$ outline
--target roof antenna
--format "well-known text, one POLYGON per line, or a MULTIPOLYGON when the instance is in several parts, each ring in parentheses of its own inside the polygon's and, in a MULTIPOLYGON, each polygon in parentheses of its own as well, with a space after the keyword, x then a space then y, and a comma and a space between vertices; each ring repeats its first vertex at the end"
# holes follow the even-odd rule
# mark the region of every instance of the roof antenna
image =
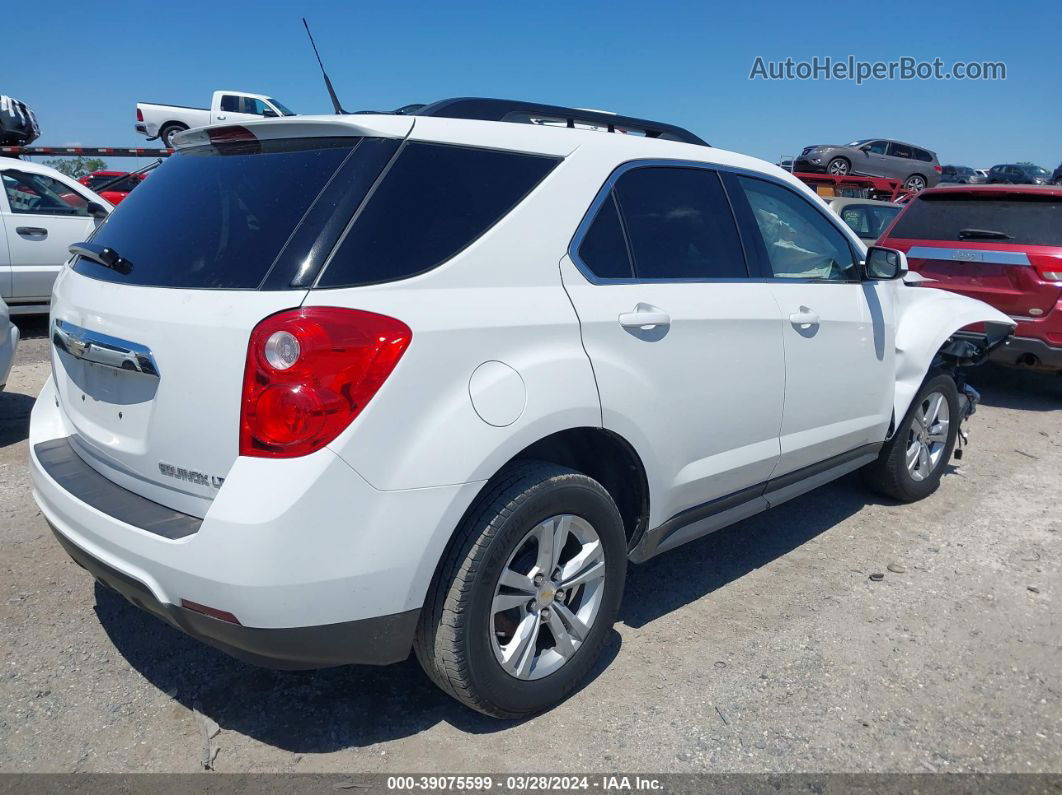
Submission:
POLYGON ((331 99, 336 114, 345 115, 347 112, 342 108, 322 62, 315 43, 305 18, 301 18, 312 45, 316 57, 320 66, 326 87, 331 99))

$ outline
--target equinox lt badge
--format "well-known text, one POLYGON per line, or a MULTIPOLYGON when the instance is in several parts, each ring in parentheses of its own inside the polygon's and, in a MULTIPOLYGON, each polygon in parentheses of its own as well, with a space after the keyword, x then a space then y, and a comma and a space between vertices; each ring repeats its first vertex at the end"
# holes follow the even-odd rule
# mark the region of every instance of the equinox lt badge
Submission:
POLYGON ((180 480, 186 481, 198 485, 205 486, 219 490, 224 481, 224 477, 207 475, 203 473, 166 463, 160 461, 158 465, 161 474, 180 480))

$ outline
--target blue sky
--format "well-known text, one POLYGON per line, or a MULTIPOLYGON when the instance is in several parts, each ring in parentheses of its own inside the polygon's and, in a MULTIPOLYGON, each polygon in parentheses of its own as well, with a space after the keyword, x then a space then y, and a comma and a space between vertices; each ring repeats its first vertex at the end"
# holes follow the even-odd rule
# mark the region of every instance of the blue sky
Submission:
MULTIPOLYGON (((381 109, 461 95, 509 97, 596 108, 673 122, 693 130, 714 145, 772 160, 811 144, 844 142, 869 136, 896 137, 937 151, 942 162, 980 167, 1027 159, 1051 170, 1062 160, 1061 7, 1057 1, 940 3, 862 2, 799 4, 732 2, 723 5, 667 0, 510 3, 496 2, 205 2, 185 0, 169 3, 55 4, 47 14, 21 13, 6 18, 5 51, 18 37, 18 58, 4 57, 0 91, 24 100, 39 113, 42 145, 134 146, 146 143, 133 129, 136 100, 205 106, 216 87, 270 93, 298 112, 331 112, 330 104, 299 19, 307 16, 339 96, 347 109, 381 109), (1009 75, 1005 81, 875 81, 861 85, 835 81, 749 81, 754 58, 809 60, 814 56, 872 61, 912 56, 920 60, 1004 61, 1009 75)), ((111 160, 114 166, 132 168, 133 160, 111 160)))

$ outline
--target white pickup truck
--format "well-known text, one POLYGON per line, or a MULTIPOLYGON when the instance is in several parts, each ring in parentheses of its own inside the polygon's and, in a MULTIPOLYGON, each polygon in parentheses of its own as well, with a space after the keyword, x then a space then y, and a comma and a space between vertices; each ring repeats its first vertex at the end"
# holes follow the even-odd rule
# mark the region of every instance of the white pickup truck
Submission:
POLYGON ((249 120, 297 115, 279 101, 266 95, 234 91, 219 90, 213 93, 210 108, 195 108, 183 106, 137 102, 136 107, 136 131, 151 140, 158 138, 168 147, 172 148, 172 136, 181 131, 219 122, 249 120))

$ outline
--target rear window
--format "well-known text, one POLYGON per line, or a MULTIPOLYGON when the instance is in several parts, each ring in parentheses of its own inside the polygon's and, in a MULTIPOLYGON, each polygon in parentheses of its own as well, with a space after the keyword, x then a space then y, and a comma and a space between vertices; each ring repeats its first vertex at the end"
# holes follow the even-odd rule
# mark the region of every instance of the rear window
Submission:
POLYGON ((318 287, 354 286, 400 280, 437 267, 474 242, 518 204, 559 162, 558 158, 440 144, 407 143, 367 201, 318 281, 318 287))
POLYGON ((209 289, 258 289, 282 248, 318 194, 357 143, 358 139, 309 138, 220 144, 183 150, 166 161, 125 200, 96 231, 93 242, 112 248, 134 266, 126 276, 84 258, 76 258, 73 270, 98 279, 145 286, 209 289))
POLYGON ((1010 195, 1003 198, 988 193, 976 194, 928 194, 917 198, 900 217, 889 234, 890 238, 954 241, 973 241, 1031 245, 1062 246, 1062 199, 1047 195, 1010 195))

